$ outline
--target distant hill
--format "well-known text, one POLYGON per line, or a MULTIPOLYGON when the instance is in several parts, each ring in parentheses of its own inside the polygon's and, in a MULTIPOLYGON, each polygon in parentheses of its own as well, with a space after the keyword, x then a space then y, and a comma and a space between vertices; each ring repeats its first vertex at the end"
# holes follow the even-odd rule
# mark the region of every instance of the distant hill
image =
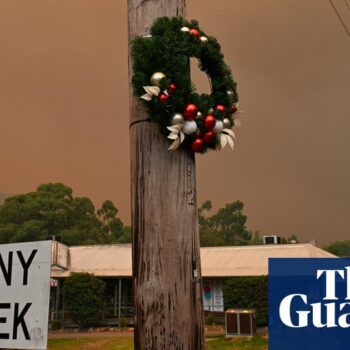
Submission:
POLYGON ((10 196, 12 195, 10 194, 0 193, 0 205, 4 203, 5 199, 10 196))

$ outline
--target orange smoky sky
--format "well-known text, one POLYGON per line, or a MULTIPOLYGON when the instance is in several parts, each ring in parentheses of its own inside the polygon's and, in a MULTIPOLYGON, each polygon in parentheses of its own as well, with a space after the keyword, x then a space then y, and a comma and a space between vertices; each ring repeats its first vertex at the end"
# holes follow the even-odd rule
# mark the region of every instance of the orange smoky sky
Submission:
MULTIPOLYGON (((197 157, 198 202, 211 199, 216 209, 237 199, 244 201, 248 228, 266 234, 297 235, 303 242, 313 238, 323 245, 331 240, 349 239, 350 217, 349 213, 350 191, 350 111, 350 39, 327 1, 263 0, 187 0, 187 17, 197 19, 205 32, 218 38, 222 46, 226 61, 231 67, 239 88, 240 108, 246 112, 241 128, 236 130, 237 144, 233 152, 228 149, 197 157)), ((91 197, 98 206, 105 199, 112 199, 120 211, 120 218, 130 224, 130 204, 127 51, 127 0, 0 0, 0 192, 16 194, 34 190, 39 184, 47 182, 62 182, 72 187, 76 195, 91 197)), ((342 0, 334 0, 345 22, 350 28, 350 12, 342 0)), ((203 76, 195 71, 193 75, 199 90, 205 89, 203 76)))

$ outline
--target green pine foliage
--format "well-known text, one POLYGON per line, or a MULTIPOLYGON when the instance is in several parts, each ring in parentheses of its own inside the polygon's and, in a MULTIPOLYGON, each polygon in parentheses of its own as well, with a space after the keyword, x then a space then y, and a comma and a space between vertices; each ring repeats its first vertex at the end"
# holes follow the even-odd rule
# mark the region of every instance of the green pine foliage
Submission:
POLYGON ((268 322, 268 276, 253 276, 251 277, 235 277, 225 281, 223 289, 223 293, 225 305, 224 304, 225 310, 231 308, 250 308, 256 310, 257 326, 267 326, 268 322))
MULTIPOLYGON (((167 77, 161 80, 160 90, 166 90, 171 83, 176 85, 176 91, 170 96, 169 103, 163 103, 156 99, 149 101, 140 100, 151 119, 160 124, 161 132, 167 136, 170 131, 166 129, 170 124, 171 116, 175 113, 182 113, 185 107, 189 103, 195 104, 203 115, 206 115, 209 109, 221 104, 225 106, 227 111, 231 111, 232 103, 238 102, 238 96, 236 88, 236 83, 233 79, 230 68, 226 64, 218 42, 214 37, 209 37, 200 29, 197 20, 189 22, 179 17, 163 17, 156 20, 151 28, 150 33, 153 37, 137 37, 132 42, 133 76, 132 80, 135 96, 140 97, 145 93, 143 86, 151 85, 150 78, 154 72, 163 72, 167 77), (211 79, 212 94, 198 94, 190 79, 189 60, 192 56, 198 60, 200 69, 211 79), (208 37, 208 42, 204 43, 194 36, 180 30, 183 26, 199 30, 200 35, 208 37), (227 90, 233 91, 233 96, 228 95, 227 90)), ((215 111, 215 117, 221 120, 225 117, 229 117, 234 124, 232 114, 224 115, 219 111, 215 111)), ((195 135, 187 135, 183 144, 188 146, 195 140, 195 135)), ((203 121, 198 121, 198 129, 204 129, 203 121)), ((213 143, 209 148, 215 148, 217 144, 213 143)))
POLYGON ((105 284, 102 280, 91 274, 87 273, 73 273, 64 281, 63 290, 65 304, 69 312, 70 318, 81 327, 86 327, 96 322, 99 318, 99 311, 101 310, 103 303, 103 297, 105 288, 105 284))

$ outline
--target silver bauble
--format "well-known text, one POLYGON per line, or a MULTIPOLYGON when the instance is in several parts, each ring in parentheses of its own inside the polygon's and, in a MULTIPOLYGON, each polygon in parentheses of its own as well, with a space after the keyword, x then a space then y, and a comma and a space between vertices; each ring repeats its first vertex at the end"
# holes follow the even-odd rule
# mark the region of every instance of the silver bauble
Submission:
POLYGON ((171 119, 171 125, 183 125, 184 123, 184 118, 182 114, 178 113, 177 113, 173 115, 171 119))
POLYGON ((187 27, 185 26, 181 28, 181 31, 184 32, 189 32, 190 29, 187 27))
POLYGON ((229 118, 224 118, 223 121, 223 127, 226 128, 230 129, 232 126, 232 124, 229 118))
POLYGON ((206 43, 208 42, 208 38, 205 36, 201 36, 200 39, 201 42, 206 43))
POLYGON ((213 129, 214 132, 218 133, 222 131, 224 127, 223 122, 221 120, 217 120, 213 129))
POLYGON ((157 86, 159 87, 160 85, 161 80, 166 77, 164 73, 160 72, 157 72, 153 73, 150 80, 151 80, 152 85, 157 86))
POLYGON ((187 135, 189 135, 197 131, 197 125, 195 121, 193 120, 191 121, 185 121, 182 131, 187 135))

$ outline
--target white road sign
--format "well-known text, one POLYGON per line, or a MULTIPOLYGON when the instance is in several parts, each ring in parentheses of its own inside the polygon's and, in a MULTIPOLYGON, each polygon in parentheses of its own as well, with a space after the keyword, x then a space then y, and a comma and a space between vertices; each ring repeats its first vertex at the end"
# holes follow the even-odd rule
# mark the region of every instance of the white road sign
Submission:
POLYGON ((33 349, 47 349, 47 344, 50 283, 51 261, 51 241, 36 242, 0 245, 0 348, 33 349))

